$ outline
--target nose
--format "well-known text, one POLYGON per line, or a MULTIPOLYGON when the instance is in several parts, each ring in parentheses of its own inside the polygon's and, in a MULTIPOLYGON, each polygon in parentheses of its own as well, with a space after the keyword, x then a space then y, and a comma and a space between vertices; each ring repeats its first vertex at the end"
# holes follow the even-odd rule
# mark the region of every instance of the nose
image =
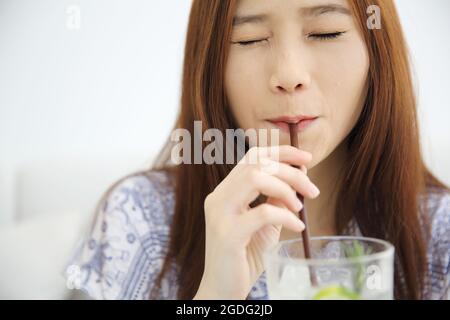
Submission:
POLYGON ((289 50, 285 50, 276 57, 272 51, 272 55, 274 66, 270 79, 270 86, 272 91, 277 94, 293 94, 307 89, 311 83, 311 77, 308 68, 307 57, 299 51, 301 50, 295 50, 291 49, 289 50))

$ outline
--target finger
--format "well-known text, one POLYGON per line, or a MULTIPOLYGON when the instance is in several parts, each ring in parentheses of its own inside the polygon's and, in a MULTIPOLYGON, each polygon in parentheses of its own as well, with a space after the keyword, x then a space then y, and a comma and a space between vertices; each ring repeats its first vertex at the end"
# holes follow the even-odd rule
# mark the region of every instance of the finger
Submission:
POLYGON ((301 166, 301 171, 305 173, 306 175, 307 173, 307 167, 304 165, 301 166))
POLYGON ((298 218, 290 211, 286 209, 280 208, 276 206, 268 204, 262 204, 250 210, 244 214, 240 216, 240 225, 243 229, 244 235, 251 235, 256 232, 263 227, 269 225, 280 225, 286 228, 296 232, 300 232, 304 230, 305 226, 302 221, 298 218))
POLYGON ((298 166, 305 165, 312 160, 312 156, 309 152, 296 148, 292 146, 284 145, 279 146, 261 147, 255 147, 251 148, 241 160, 238 164, 258 164, 262 158, 270 159, 276 161, 298 166))
POLYGON ((298 198, 294 189, 292 188, 285 182, 276 177, 263 172, 255 168, 249 168, 245 174, 246 178, 242 180, 245 183, 240 187, 248 190, 240 190, 240 193, 236 195, 242 198, 238 201, 242 201, 247 204, 253 201, 260 193, 270 197, 276 198, 284 203, 291 211, 296 212, 300 211, 302 207, 302 204, 298 198))
POLYGON ((267 160, 271 162, 271 164, 266 164, 266 167, 270 168, 270 170, 260 169, 263 171, 278 178, 287 183, 295 190, 302 195, 312 199, 317 197, 320 193, 320 191, 317 187, 302 170, 283 163, 267 160))
POLYGON ((285 209, 287 209, 286 205, 283 202, 276 198, 270 197, 268 197, 266 201, 267 204, 269 204, 285 209))

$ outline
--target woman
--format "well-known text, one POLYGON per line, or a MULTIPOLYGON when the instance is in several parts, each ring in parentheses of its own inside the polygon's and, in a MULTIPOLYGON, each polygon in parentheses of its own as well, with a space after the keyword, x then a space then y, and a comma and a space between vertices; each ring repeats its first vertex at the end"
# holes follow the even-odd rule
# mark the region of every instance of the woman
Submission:
POLYGON ((195 136, 194 121, 201 121, 203 130, 214 128, 223 133, 228 129, 279 129, 279 143, 245 142, 245 155, 238 164, 170 163, 173 142, 167 143, 154 167, 146 172, 139 172, 121 179, 106 192, 89 235, 72 262, 81 268, 81 288, 95 298, 118 299, 268 299, 261 256, 269 246, 281 240, 295 238, 304 227, 295 214, 304 205, 308 210, 311 236, 356 234, 388 240, 395 246, 395 298, 400 299, 447 299, 449 295, 449 274, 450 194, 448 188, 436 179, 425 166, 420 150, 415 101, 405 43, 393 1, 295 0, 245 0, 215 1, 195 0, 192 6, 185 50, 181 110, 175 128, 183 128, 195 136), (287 124, 298 123, 301 150, 289 146, 287 124), (278 164, 277 171, 269 172, 263 164, 278 164), (370 5, 376 5, 374 16, 366 14, 370 5), (256 154, 261 161, 255 163, 247 160, 256 154), (304 204, 297 199, 295 192, 304 195, 304 204))

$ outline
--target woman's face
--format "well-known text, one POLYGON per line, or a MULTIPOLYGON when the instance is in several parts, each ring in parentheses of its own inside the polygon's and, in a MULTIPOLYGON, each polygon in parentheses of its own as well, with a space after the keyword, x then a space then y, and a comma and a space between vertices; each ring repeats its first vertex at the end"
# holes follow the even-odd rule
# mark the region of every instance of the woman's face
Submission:
POLYGON ((312 116, 318 118, 298 132, 301 148, 313 154, 313 160, 309 167, 315 166, 332 153, 347 136, 358 120, 366 96, 369 59, 364 41, 353 19, 347 2, 342 0, 240 0, 235 16, 230 48, 225 77, 225 88, 232 112, 241 129, 280 129, 279 144, 289 144, 289 133, 285 121, 298 121, 297 116, 312 116), (289 117, 280 121, 274 121, 281 117, 289 117))

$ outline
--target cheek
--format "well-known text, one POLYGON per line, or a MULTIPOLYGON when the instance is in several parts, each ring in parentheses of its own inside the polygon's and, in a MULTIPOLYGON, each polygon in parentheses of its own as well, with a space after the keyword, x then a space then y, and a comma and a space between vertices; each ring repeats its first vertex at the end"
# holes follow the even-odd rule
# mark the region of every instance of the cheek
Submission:
POLYGON ((322 66, 323 73, 320 80, 322 84, 321 89, 325 97, 327 111, 326 112, 333 126, 334 133, 342 139, 349 133, 359 118, 366 95, 366 88, 369 66, 369 60, 367 50, 363 41, 358 38, 344 45, 341 50, 336 51, 332 58, 327 60, 326 67, 322 66))
POLYGON ((231 49, 225 72, 225 89, 231 110, 238 123, 241 128, 248 128, 253 126, 252 121, 254 118, 254 113, 258 110, 257 106, 261 104, 258 97, 261 97, 261 92, 263 75, 261 66, 264 62, 256 56, 251 57, 251 55, 235 53, 231 49))

